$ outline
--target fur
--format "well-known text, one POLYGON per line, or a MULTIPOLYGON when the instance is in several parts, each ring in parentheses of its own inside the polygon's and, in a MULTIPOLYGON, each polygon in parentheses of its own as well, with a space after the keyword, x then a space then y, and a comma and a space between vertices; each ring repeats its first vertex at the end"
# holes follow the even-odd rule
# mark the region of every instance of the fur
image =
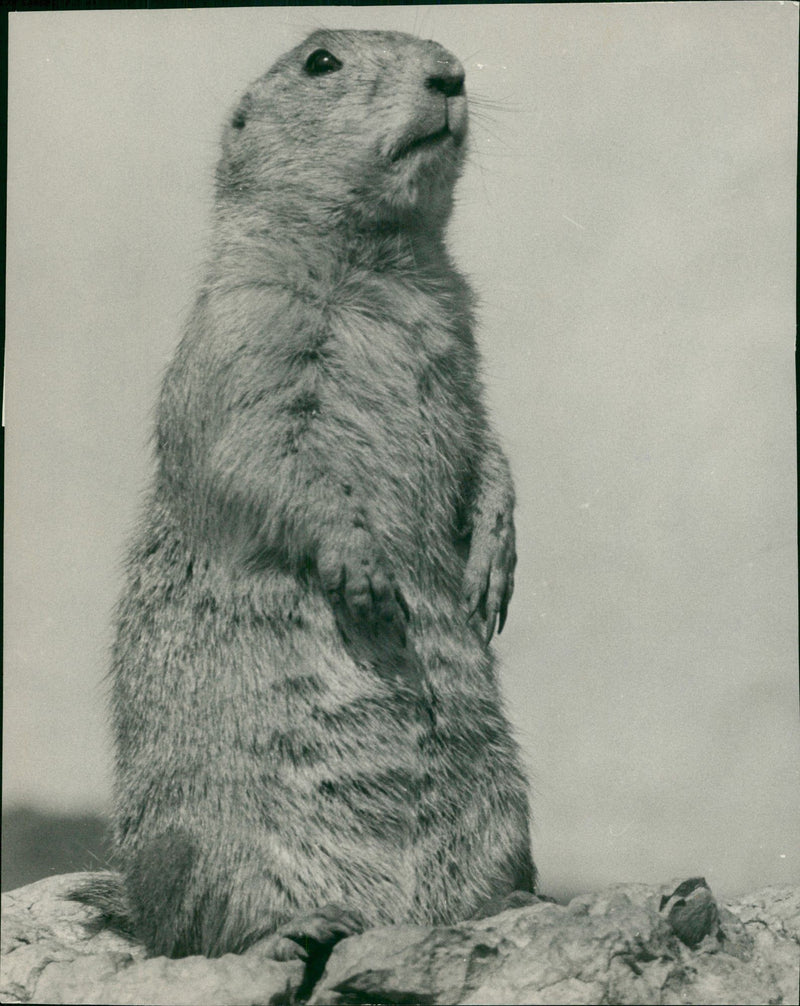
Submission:
POLYGON ((152 954, 215 956, 244 949, 295 916, 331 901, 359 911, 368 924, 454 923, 516 889, 533 891, 535 873, 529 850, 527 788, 501 704, 489 639, 510 598, 515 564, 512 480, 484 408, 470 289, 448 258, 443 235, 464 153, 467 114, 458 61, 438 45, 396 33, 323 31, 280 59, 244 96, 225 129, 217 177, 214 233, 206 278, 163 386, 157 420, 157 472, 127 564, 127 583, 118 611, 112 670, 116 754, 115 839, 133 928, 152 954), (306 59, 320 48, 334 54, 341 68, 310 74, 306 59))

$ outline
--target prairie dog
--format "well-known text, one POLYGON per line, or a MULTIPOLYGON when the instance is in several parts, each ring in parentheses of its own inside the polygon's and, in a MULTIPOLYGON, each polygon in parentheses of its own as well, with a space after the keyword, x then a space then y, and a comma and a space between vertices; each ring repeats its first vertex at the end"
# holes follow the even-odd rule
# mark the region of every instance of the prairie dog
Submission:
POLYGON ((513 891, 534 892, 526 783, 502 708, 489 640, 505 619, 516 563, 511 474, 485 413, 474 335, 471 291, 448 257, 443 237, 466 147, 467 105, 461 63, 436 43, 393 32, 317 31, 281 59, 247 91, 225 125, 217 174, 213 238, 204 281, 162 388, 157 421, 157 471, 129 557, 112 661, 112 704, 116 748, 115 841, 134 929, 152 954, 217 956, 278 937, 277 956, 305 929, 292 920, 331 918, 330 904, 342 906, 339 935, 363 925, 457 922, 513 891))

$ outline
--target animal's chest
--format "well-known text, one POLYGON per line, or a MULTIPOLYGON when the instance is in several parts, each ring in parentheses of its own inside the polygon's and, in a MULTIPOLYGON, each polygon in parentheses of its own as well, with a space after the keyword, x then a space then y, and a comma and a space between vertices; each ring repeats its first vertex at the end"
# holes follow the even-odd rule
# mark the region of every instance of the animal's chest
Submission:
POLYGON ((391 285, 372 288, 362 283, 359 297, 341 301, 331 312, 328 358, 333 393, 348 403, 363 449, 371 453, 376 494, 383 491, 418 512, 427 507, 438 514, 451 513, 457 502, 473 458, 474 406, 467 354, 459 336, 458 325, 437 300, 391 285))
POLYGON ((331 339, 328 358, 334 391, 353 406, 353 418, 375 435, 385 437, 389 446, 395 440, 404 450, 423 455, 434 449, 439 454, 457 456, 468 448, 469 414, 472 409, 464 367, 463 352, 450 319, 432 308, 426 318, 411 310, 405 315, 398 310, 390 314, 380 302, 368 301, 339 308, 331 315, 331 339))

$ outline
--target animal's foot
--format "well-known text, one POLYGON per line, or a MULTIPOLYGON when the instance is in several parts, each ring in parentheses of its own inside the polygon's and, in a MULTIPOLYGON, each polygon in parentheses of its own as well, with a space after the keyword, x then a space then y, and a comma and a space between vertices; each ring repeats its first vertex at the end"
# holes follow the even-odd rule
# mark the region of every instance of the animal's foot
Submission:
POLYGON ((275 933, 261 941, 252 948, 254 952, 277 961, 300 960, 308 963, 312 958, 327 957, 337 942, 345 938, 363 932, 367 925, 359 913, 335 904, 329 904, 309 913, 299 916, 279 928, 275 933))
POLYGON ((496 915, 508 910, 528 906, 548 899, 542 898, 528 891, 517 890, 503 896, 499 896, 489 900, 472 916, 472 920, 478 920, 496 915))

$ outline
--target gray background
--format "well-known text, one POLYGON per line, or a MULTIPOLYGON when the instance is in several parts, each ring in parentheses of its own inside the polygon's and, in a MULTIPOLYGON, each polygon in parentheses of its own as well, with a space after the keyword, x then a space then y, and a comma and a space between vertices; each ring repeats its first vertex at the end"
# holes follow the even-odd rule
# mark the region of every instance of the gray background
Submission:
POLYGON ((794 231, 797 3, 761 3, 267 9, 10 15, 5 708, 4 775, 6 807, 23 800, 61 811, 107 807, 110 763, 102 683, 121 556, 149 470, 152 404, 201 272, 219 125, 245 85, 316 25, 397 28, 436 38, 464 59, 473 108, 471 152, 451 232, 453 251, 483 297, 481 331, 490 401, 519 486, 520 575, 507 629, 498 643, 509 709, 530 767, 534 793, 534 847, 546 890, 576 890, 618 880, 660 881, 702 872, 720 893, 799 878, 794 396, 794 231))

